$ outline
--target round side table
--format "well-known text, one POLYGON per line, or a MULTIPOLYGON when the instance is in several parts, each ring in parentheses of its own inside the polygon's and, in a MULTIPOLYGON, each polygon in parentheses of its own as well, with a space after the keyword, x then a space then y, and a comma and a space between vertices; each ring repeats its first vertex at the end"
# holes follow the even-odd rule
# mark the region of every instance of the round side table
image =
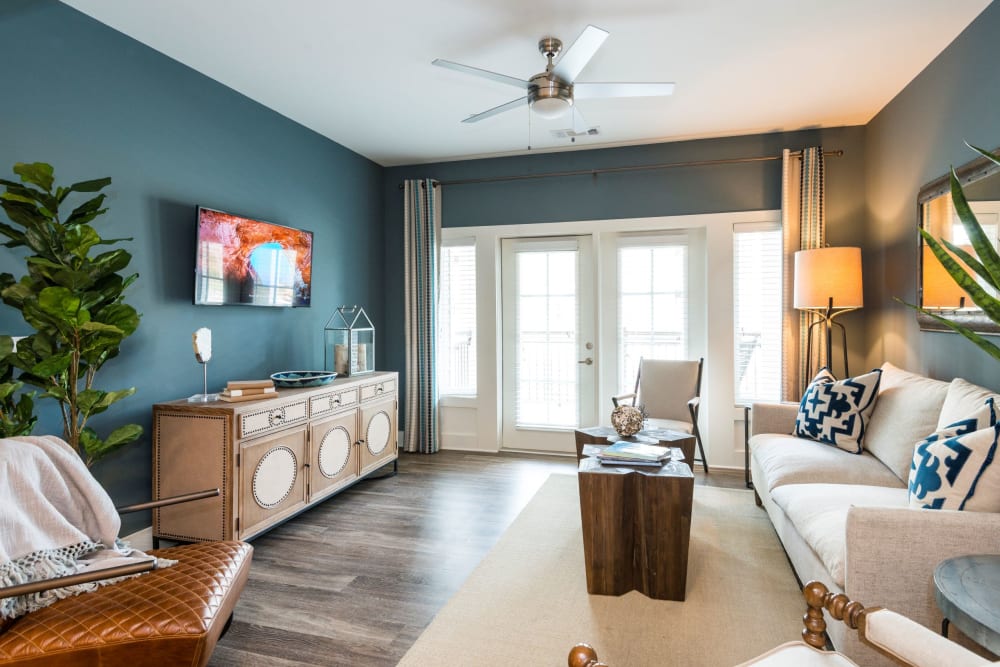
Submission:
POLYGON ((949 623, 953 623, 965 634, 974 641, 995 654, 1000 654, 1000 555, 968 555, 949 559, 942 562, 936 567, 934 574, 935 591, 937 603, 945 618, 942 624, 942 635, 946 637, 949 623))

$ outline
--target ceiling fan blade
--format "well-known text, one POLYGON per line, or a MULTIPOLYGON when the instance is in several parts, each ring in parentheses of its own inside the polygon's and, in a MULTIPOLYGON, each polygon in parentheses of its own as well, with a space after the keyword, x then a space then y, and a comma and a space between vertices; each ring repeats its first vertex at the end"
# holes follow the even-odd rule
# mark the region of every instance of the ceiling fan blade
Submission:
POLYGON ((527 96, 524 96, 480 113, 472 115, 462 121, 464 123, 474 123, 518 107, 527 105, 528 101, 527 96))
POLYGON ((588 63, 609 35, 608 32, 589 24, 567 50, 563 52, 553 70, 553 74, 564 81, 572 83, 588 63))
POLYGON ((616 97, 632 97, 667 96, 673 94, 675 83, 578 83, 573 85, 573 95, 575 99, 586 99, 616 97))
POLYGON ((481 69, 442 59, 435 59, 431 64, 441 67, 485 78, 517 87, 523 89, 527 89, 529 84, 528 81, 481 69))

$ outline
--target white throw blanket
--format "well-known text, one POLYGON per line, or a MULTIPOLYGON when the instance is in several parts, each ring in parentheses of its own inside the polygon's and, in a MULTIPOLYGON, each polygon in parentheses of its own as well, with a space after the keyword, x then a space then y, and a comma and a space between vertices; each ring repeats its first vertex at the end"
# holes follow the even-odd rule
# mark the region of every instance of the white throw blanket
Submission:
MULTIPOLYGON (((94 478, 78 455, 66 442, 54 436, 0 439, 0 586, 8 586, 153 559, 117 540, 121 520, 109 496, 94 478)), ((47 591, 29 596, 0 599, 0 619, 14 618, 69 596, 92 590, 117 579, 47 591)), ((158 564, 165 566, 173 563, 161 559, 158 564)))

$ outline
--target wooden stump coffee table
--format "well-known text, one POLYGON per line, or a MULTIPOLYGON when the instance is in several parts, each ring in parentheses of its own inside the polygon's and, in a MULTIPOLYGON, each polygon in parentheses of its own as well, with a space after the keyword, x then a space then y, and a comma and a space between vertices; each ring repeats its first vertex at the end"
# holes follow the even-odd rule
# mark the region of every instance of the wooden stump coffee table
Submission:
POLYGON ((650 598, 683 601, 685 597, 694 480, 690 467, 681 460, 672 460, 660 467, 602 465, 596 458, 586 457, 579 462, 578 477, 588 593, 618 596, 632 590, 638 590, 650 598))

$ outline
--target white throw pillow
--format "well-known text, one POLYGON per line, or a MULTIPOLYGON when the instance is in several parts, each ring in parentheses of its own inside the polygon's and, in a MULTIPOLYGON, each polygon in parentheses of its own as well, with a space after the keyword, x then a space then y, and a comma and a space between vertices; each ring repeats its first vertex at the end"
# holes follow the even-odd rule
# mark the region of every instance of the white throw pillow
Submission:
POLYGON ((877 368, 869 373, 838 381, 824 366, 807 388, 799 407, 793 435, 832 445, 854 454, 861 454, 866 425, 876 402, 882 370, 877 368))
POLYGON ((950 384, 946 397, 939 416, 937 428, 943 428, 970 415, 982 405, 986 399, 992 397, 1000 406, 1000 394, 980 386, 971 383, 961 378, 955 378, 950 384))
POLYGON ((989 397, 975 413, 931 434, 915 446, 909 479, 909 505, 913 508, 1000 512, 1000 464, 994 464, 1000 429, 995 400, 989 397))
POLYGON ((903 482, 907 480, 912 461, 914 444, 938 429, 938 418, 950 386, 948 382, 933 379, 903 370, 887 362, 883 366, 877 401, 868 424, 864 439, 864 448, 881 461, 903 482))

